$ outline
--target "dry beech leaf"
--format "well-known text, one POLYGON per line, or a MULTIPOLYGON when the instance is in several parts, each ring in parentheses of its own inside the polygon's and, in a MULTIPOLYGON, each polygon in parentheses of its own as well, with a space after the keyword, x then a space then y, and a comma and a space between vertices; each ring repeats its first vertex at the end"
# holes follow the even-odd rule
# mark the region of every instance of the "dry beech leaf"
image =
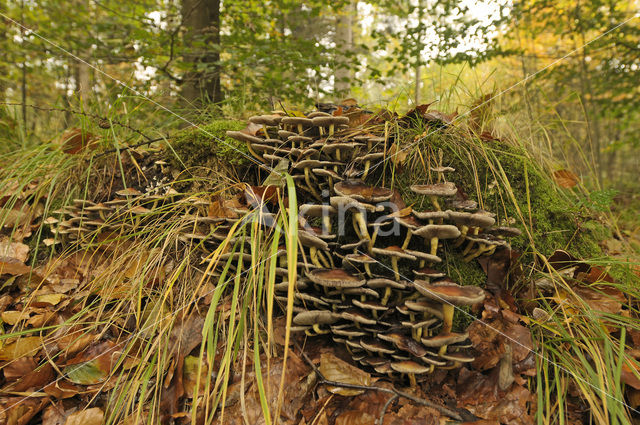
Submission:
POLYGON ((63 152, 70 154, 76 154, 89 147, 95 146, 97 142, 97 138, 92 134, 84 130, 78 128, 74 128, 69 130, 62 135, 61 140, 63 152))
POLYGON ((390 158, 393 163, 398 166, 402 165, 405 162, 408 155, 408 150, 404 150, 395 143, 393 143, 389 148, 387 152, 387 158, 390 158))
POLYGON ((9 274, 14 276, 21 275, 31 272, 31 267, 27 266, 22 262, 17 259, 10 257, 0 256, 0 274, 9 274))
POLYGON ((23 263, 27 260, 30 249, 26 244, 19 242, 13 242, 7 237, 3 237, 0 241, 0 256, 6 257, 13 258, 23 263))
POLYGON ((558 170, 553 173, 553 177, 556 182, 560 187, 567 188, 571 188, 577 185, 579 179, 577 175, 570 171, 565 169, 561 169, 563 170, 558 170))
POLYGON ((76 412, 68 416, 65 425, 102 425, 104 420, 104 412, 99 408, 96 407, 76 412))
MULTIPOLYGON (((328 380, 342 383, 369 386, 371 382, 371 375, 356 367, 351 365, 329 353, 322 353, 319 369, 323 376, 328 380)), ((365 390, 335 387, 328 387, 328 390, 333 393, 345 396, 353 396, 362 394, 365 390)))
POLYGON ((376 421, 374 417, 367 413, 364 413, 359 411, 351 410, 343 413, 338 416, 335 421, 335 425, 375 425, 376 421))
POLYGON ((200 368, 200 376, 199 385, 197 393, 202 396, 206 384, 208 369, 207 365, 203 360, 201 365, 201 358, 194 356, 188 356, 184 358, 183 373, 183 384, 186 398, 192 398, 196 392, 196 385, 198 378, 198 371, 200 368))
POLYGON ((22 311, 8 310, 10 311, 5 311, 0 314, 3 322, 7 324, 12 326, 22 320, 26 320, 30 317, 28 312, 22 311))
POLYGON ((0 360, 4 361, 13 360, 23 357, 33 355, 42 347, 42 341, 41 337, 22 337, 15 341, 5 345, 0 348, 0 360))

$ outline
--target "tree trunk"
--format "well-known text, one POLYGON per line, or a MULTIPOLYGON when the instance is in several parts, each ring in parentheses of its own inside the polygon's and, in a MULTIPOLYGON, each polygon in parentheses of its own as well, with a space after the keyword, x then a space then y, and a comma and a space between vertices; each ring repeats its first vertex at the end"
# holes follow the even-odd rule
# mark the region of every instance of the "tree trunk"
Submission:
POLYGON ((336 16, 335 31, 334 39, 336 51, 334 77, 334 94, 337 100, 347 97, 350 91, 351 71, 349 64, 349 58, 348 53, 353 49, 353 22, 357 11, 355 2, 351 0, 348 5, 338 12, 336 16))
POLYGON ((418 0, 418 29, 416 39, 416 57, 414 69, 415 75, 415 84, 414 103, 417 107, 420 103, 421 73, 422 58, 421 54, 423 46, 422 41, 424 29, 423 22, 424 8, 422 0, 418 0))
POLYGON ((220 56, 220 0, 182 0, 182 6, 181 10, 182 22, 185 28, 184 39, 185 52, 182 59, 191 65, 191 70, 185 74, 182 86, 182 95, 187 102, 196 106, 203 101, 221 102, 223 98, 220 83, 221 68, 219 64, 220 56))
MULTIPOLYGON (((5 102, 6 98, 7 84, 8 72, 6 64, 4 61, 0 61, 0 102, 5 102)), ((5 25, 0 31, 0 51, 8 51, 7 47, 7 42, 9 27, 9 25, 5 25)), ((0 11, 7 11, 6 5, 4 0, 0 0, 0 11)))

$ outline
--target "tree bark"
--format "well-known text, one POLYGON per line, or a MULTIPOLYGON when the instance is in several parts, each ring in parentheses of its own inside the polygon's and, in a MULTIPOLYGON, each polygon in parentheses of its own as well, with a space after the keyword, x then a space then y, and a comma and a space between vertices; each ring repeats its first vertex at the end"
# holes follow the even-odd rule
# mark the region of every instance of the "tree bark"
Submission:
POLYGON ((348 52, 352 50, 353 46, 353 22, 357 12, 355 1, 351 0, 348 5, 338 12, 336 16, 335 31, 334 39, 336 51, 334 78, 334 94, 337 100, 347 97, 350 92, 351 86, 351 70, 349 64, 349 59, 348 52))
POLYGON ((219 63, 220 57, 220 0, 182 0, 181 12, 183 25, 185 29, 184 36, 185 53, 183 55, 183 60, 191 65, 191 70, 186 73, 181 89, 184 100, 195 106, 199 105, 202 101, 211 101, 217 104, 223 100, 220 79, 221 68, 219 63))

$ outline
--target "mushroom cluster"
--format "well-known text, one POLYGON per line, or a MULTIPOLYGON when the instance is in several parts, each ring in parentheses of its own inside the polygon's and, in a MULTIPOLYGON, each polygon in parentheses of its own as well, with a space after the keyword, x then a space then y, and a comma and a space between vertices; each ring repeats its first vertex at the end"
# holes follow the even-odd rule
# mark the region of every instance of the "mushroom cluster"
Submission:
POLYGON ((335 184, 346 178, 358 177, 365 179, 369 173, 371 165, 383 159, 389 147, 390 139, 362 130, 349 128, 349 116, 335 116, 323 111, 315 111, 303 116, 287 116, 281 111, 275 111, 271 114, 251 117, 248 121, 255 126, 260 126, 257 131, 227 131, 228 136, 246 143, 250 153, 261 162, 272 168, 282 163, 286 163, 299 188, 319 202, 325 194, 332 192, 335 184))
MULTIPOLYGON (((327 335, 347 348, 355 361, 382 375, 407 376, 414 385, 418 375, 427 375, 437 368, 452 369, 473 360, 467 333, 454 325, 455 308, 465 308, 481 303, 486 295, 481 288, 454 281, 438 268, 445 251, 460 255, 466 261, 493 254, 498 249, 509 245, 508 239, 521 233, 517 228, 496 227, 495 215, 479 208, 476 202, 458 197, 458 187, 446 177, 456 170, 440 164, 430 170, 438 176, 434 183, 413 185, 409 189, 432 207, 428 210, 419 210, 407 205, 398 191, 370 184, 372 167, 384 160, 390 140, 388 136, 376 134, 368 127, 350 126, 349 118, 316 111, 303 116, 288 116, 280 112, 250 118, 252 131, 228 132, 230 137, 246 142, 251 154, 268 166, 281 170, 283 163, 296 182, 299 202, 299 236, 298 279, 294 283, 293 330, 310 336, 327 335)), ((226 238, 234 222, 253 213, 261 226, 272 226, 280 204, 271 200, 279 188, 247 185, 241 202, 227 208, 211 209, 211 201, 169 193, 165 195, 143 195, 131 190, 120 191, 116 199, 102 203, 79 200, 62 211, 70 217, 63 221, 51 218, 50 223, 58 233, 72 239, 86 231, 98 228, 116 229, 118 224, 134 228, 155 219, 157 207, 169 201, 183 205, 184 228, 181 238, 185 243, 194 241, 211 250, 226 238)), ((282 308, 286 308, 289 287, 286 251, 283 244, 277 253, 275 299, 282 308)), ((238 267, 252 258, 244 252, 232 252, 221 257, 222 261, 205 273, 218 277, 226 263, 238 267)))

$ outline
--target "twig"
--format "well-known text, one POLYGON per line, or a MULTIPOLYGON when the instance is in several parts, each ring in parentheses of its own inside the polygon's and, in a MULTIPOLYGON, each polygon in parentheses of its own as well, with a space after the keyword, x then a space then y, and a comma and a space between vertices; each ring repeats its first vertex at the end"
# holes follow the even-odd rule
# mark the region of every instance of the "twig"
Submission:
POLYGON ((170 136, 165 136, 167 137, 162 137, 154 139, 150 139, 143 142, 132 145, 126 145, 119 149, 114 149, 108 150, 99 154, 94 157, 98 158, 102 156, 117 152, 121 152, 138 147, 150 144, 155 142, 164 140, 168 138, 170 136))
POLYGON ((383 407, 383 408, 379 417, 378 421, 378 425, 383 425, 384 417, 388 408, 392 402, 393 402, 399 398, 398 394, 394 394, 393 396, 389 398, 383 407))
POLYGON ((147 143, 151 143, 152 138, 141 131, 128 125, 115 120, 110 120, 109 118, 95 114, 66 108, 52 107, 44 107, 28 104, 24 104, 20 102, 0 102, 0 105, 13 106, 19 106, 28 107, 33 109, 47 112, 48 111, 66 112, 91 118, 98 120, 99 122, 105 122, 111 125, 115 125, 129 130, 147 139, 147 143))
POLYGON ((469 419, 467 418, 463 418, 458 412, 417 397, 407 393, 400 391, 395 388, 388 388, 355 384, 344 383, 328 380, 324 376, 317 367, 295 341, 294 342, 295 346, 300 352, 308 364, 312 367, 318 378, 318 384, 351 389, 358 389, 366 391, 370 390, 383 392, 394 395, 396 397, 402 397, 410 400, 420 405, 432 408, 449 417, 461 421, 469 419))

